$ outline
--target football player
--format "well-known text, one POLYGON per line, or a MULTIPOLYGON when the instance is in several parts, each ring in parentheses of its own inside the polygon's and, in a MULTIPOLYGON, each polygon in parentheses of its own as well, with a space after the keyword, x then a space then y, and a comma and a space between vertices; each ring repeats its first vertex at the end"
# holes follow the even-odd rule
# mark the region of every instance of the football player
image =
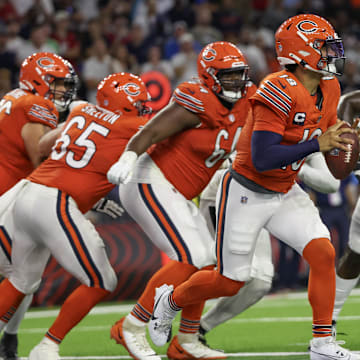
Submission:
POLYGON ((237 154, 231 170, 224 173, 217 198, 217 230, 216 235, 217 271, 201 270, 173 290, 171 286, 164 285, 156 292, 153 318, 149 324, 150 337, 158 344, 165 343, 170 333, 172 320, 183 307, 208 299, 235 295, 251 276, 251 264, 258 234, 264 228, 296 250, 306 259, 310 267, 308 294, 313 313, 312 338, 309 349, 311 360, 330 359, 360 359, 356 355, 341 347, 332 336, 332 314, 335 296, 335 253, 328 230, 321 220, 317 209, 306 193, 294 181, 305 157, 315 152, 325 152, 335 148, 346 150, 346 145, 354 143, 339 136, 345 132, 357 132, 351 128, 340 128, 342 122, 337 120, 336 108, 340 95, 339 83, 335 76, 343 73, 344 55, 342 42, 329 22, 321 17, 311 14, 301 14, 288 19, 280 26, 275 35, 277 57, 284 70, 269 75, 263 79, 256 93, 251 99, 251 109, 239 140, 237 154))
MULTIPOLYGON (((201 317, 200 324, 199 335, 202 341, 205 341, 205 334, 215 327, 236 316, 241 313, 264 297, 268 293, 271 288, 274 271, 272 260, 272 253, 269 233, 263 228, 258 237, 252 261, 251 275, 251 279, 241 288, 237 294, 231 297, 223 297, 201 317)), ((308 156, 304 164, 299 171, 298 176, 301 181, 311 188, 323 193, 332 193, 337 191, 340 186, 340 181, 331 174, 321 153, 317 152, 308 156)), ((210 231, 215 235, 216 216, 215 213, 215 201, 217 190, 223 174, 226 171, 222 169, 217 171, 210 182, 201 195, 199 204, 200 210, 206 219, 210 231)))
MULTIPOLYGON (((25 59, 21 66, 19 80, 19 88, 12 90, 0 100, 0 195, 31 173, 43 160, 39 149, 39 139, 47 132, 56 127, 58 120, 58 111, 65 111, 71 100, 75 97, 77 81, 77 77, 70 63, 55 54, 42 52, 34 54, 25 59)), ((12 312, 1 318, 0 323, 0 331, 6 326, 0 345, 0 357, 6 360, 17 358, 17 333, 20 322, 31 302, 33 295, 28 295, 24 300, 15 315, 11 318, 12 312)), ((1 260, 0 273, 6 277, 10 275, 11 242, 2 226, 1 228, 0 243, 1 260)))
POLYGON ((145 85, 138 76, 125 73, 109 75, 99 84, 97 94, 97 104, 83 103, 73 109, 69 115, 59 138, 57 139, 49 158, 26 178, 18 183, 2 196, 1 207, 1 228, 5 230, 13 244, 11 258, 13 268, 8 278, 1 283, 0 316, 4 315, 11 307, 16 308, 25 295, 36 291, 50 254, 69 272, 82 283, 65 301, 57 318, 42 341, 29 354, 29 360, 59 360, 59 345, 68 332, 85 316, 92 307, 113 291, 117 283, 116 275, 108 260, 103 242, 93 225, 82 215, 115 186, 107 181, 106 174, 111 164, 115 162, 124 149, 129 138, 148 120, 141 116, 147 109, 145 103, 149 98, 145 85))
MULTIPOLYGON (((334 328, 335 328, 337 319, 346 300, 350 294, 351 290, 355 287, 359 280, 360 274, 360 203, 358 200, 351 218, 349 237, 349 241, 344 254, 339 261, 336 277, 336 293, 334 310, 333 315, 334 328)), ((360 91, 357 90, 341 96, 338 108, 338 117, 352 125, 354 120, 360 113, 360 91)), ((354 173, 359 180, 360 171, 358 167, 354 173)))
MULTIPOLYGON (((108 179, 114 183, 128 182, 120 185, 120 199, 126 210, 139 224, 156 246, 166 253, 172 260, 153 275, 140 298, 130 314, 118 321, 111 329, 111 336, 120 344, 124 345, 134 359, 160 360, 146 339, 146 325, 150 318, 154 304, 155 288, 165 282, 170 282, 176 286, 186 280, 200 269, 215 263, 214 241, 199 210, 191 200, 201 193, 223 161, 234 151, 250 106, 248 98, 256 92, 256 86, 249 81, 248 76, 249 67, 241 51, 229 42, 214 42, 203 48, 198 57, 198 80, 181 83, 173 93, 172 101, 162 110, 137 134, 130 140, 125 152, 116 164, 112 166, 108 173, 108 179)), ((168 358, 176 359, 213 359, 226 357, 222 352, 211 349, 198 340, 199 320, 205 303, 201 301, 183 309, 180 325, 179 335, 175 336, 167 351, 168 358)))

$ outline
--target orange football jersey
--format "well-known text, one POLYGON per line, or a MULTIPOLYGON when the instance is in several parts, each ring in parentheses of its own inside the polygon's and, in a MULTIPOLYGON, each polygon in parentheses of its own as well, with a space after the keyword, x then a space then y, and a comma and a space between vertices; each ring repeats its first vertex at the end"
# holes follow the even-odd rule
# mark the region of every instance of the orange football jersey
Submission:
POLYGON ((253 165, 251 157, 251 139, 253 131, 269 131, 277 133, 283 136, 281 144, 290 145, 310 140, 321 135, 330 126, 336 123, 337 117, 337 106, 340 95, 340 88, 338 80, 334 77, 325 77, 320 80, 320 87, 323 97, 320 104, 316 104, 317 96, 311 96, 309 92, 293 74, 284 70, 268 75, 261 83, 256 93, 251 99, 252 108, 249 115, 239 140, 237 155, 233 165, 235 171, 265 188, 278 192, 287 192, 293 184, 304 159, 282 168, 262 172, 258 172, 253 165), (272 110, 273 117, 254 118, 253 107, 260 105, 272 110))
POLYGON ((151 148, 148 152, 153 160, 158 166, 171 184, 189 200, 200 194, 215 172, 223 162, 235 149, 250 106, 249 99, 256 90, 256 86, 249 82, 247 88, 246 96, 235 103, 231 110, 225 107, 214 93, 200 83, 192 82, 186 82, 179 85, 174 91, 173 98, 176 103, 199 116, 201 123, 198 127, 186 130, 174 135, 151 148))
POLYGON ((107 181, 106 174, 111 165, 118 160, 131 136, 148 121, 144 118, 116 114, 97 107, 89 103, 85 103, 76 107, 69 115, 61 135, 57 140, 48 159, 43 163, 28 177, 31 181, 62 190, 73 198, 82 212, 88 212, 97 201, 108 193, 115 186, 107 181))
POLYGON ((5 192, 21 179, 29 175, 34 168, 32 163, 27 153, 21 133, 24 125, 30 122, 40 123, 48 126, 51 128, 56 128, 58 121, 58 113, 53 103, 49 100, 20 89, 15 89, 4 96, 0 102, 0 194, 5 192))

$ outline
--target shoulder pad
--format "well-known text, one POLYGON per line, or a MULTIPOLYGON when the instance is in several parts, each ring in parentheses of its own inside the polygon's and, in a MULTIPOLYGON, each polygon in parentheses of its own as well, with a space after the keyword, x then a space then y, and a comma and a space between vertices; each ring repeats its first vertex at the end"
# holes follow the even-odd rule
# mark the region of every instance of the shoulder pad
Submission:
POLYGON ((264 79, 261 83, 254 96, 254 98, 260 101, 268 106, 272 109, 288 116, 292 106, 292 101, 291 97, 289 93, 289 87, 287 82, 287 78, 281 79, 277 77, 269 78, 269 77, 264 79))
POLYGON ((208 91, 198 83, 186 82, 179 85, 175 90, 173 95, 173 99, 181 106, 192 112, 197 113, 201 113, 205 111, 203 99, 204 95, 208 93, 208 91))

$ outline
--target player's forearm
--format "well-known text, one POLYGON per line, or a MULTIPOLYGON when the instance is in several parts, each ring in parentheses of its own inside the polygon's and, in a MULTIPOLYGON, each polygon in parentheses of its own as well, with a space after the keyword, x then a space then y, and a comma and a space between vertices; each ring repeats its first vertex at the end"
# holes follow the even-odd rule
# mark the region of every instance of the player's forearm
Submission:
POLYGON ((282 136, 279 134, 267 131, 255 131, 252 136, 252 142, 251 146, 252 150, 252 160, 255 167, 259 172, 275 169, 279 169, 282 167, 302 159, 312 153, 319 151, 319 145, 317 140, 315 139, 292 145, 281 145, 282 136))
POLYGON ((42 158, 46 158, 50 153, 52 148, 55 143, 56 140, 61 133, 63 126, 65 123, 61 124, 57 127, 57 128, 50 131, 45 134, 40 138, 39 145, 39 149, 40 155, 42 158))
POLYGON ((39 123, 27 122, 23 127, 21 131, 21 135, 23 140, 26 151, 28 157, 31 161, 35 169, 44 159, 44 156, 41 154, 39 145, 41 137, 51 129, 43 124, 39 123))
POLYGON ((147 129, 143 128, 143 129, 132 137, 128 143, 126 147, 126 151, 131 151, 135 152, 138 156, 145 152, 150 146, 158 142, 157 136, 154 133, 151 129, 147 129))
POLYGON ((192 113, 173 102, 168 105, 157 114, 137 133, 132 137, 127 146, 126 150, 135 152, 138 156, 139 155, 146 151, 151 145, 156 144, 167 138, 180 132, 187 128, 194 127, 200 123, 198 116, 192 113))

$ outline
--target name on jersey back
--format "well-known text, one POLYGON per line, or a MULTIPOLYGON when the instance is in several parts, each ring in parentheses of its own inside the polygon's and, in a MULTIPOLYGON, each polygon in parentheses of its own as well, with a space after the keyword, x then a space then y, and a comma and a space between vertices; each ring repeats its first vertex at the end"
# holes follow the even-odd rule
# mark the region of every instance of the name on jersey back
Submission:
POLYGON ((116 122, 121 115, 120 114, 116 114, 105 110, 99 111, 93 106, 89 106, 82 107, 81 111, 103 121, 113 124, 116 122))

